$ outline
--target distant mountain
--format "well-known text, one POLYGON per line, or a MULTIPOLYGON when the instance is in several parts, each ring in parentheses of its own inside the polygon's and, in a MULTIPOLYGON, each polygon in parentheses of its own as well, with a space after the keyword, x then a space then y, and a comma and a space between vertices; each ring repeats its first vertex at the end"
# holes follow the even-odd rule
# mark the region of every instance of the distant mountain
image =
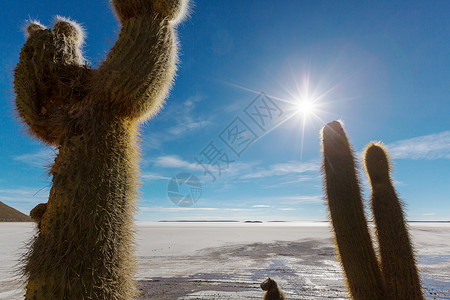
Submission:
POLYGON ((32 222, 32 218, 15 209, 5 204, 0 201, 0 222, 32 222))

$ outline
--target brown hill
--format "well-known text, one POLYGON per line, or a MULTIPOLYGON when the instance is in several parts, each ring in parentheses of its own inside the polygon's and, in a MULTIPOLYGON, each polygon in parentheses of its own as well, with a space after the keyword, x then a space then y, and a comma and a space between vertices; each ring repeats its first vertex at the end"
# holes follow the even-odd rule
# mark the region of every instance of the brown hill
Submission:
POLYGON ((0 201, 0 222, 31 222, 32 220, 30 217, 15 209, 5 204, 0 201))

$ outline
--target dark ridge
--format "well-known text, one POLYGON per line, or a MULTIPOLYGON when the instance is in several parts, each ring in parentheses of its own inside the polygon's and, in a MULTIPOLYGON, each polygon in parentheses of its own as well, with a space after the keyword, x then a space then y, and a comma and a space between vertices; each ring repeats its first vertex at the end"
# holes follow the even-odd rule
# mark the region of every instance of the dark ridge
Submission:
POLYGON ((7 205, 0 201, 0 222, 32 222, 32 218, 15 209, 7 205))

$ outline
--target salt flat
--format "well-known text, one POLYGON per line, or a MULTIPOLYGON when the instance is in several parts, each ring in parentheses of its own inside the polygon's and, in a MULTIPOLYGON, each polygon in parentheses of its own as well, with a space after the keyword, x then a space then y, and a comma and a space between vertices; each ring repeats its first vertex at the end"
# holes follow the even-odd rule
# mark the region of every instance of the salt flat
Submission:
MULTIPOLYGON (((346 292, 342 280, 343 274, 334 254, 331 231, 328 223, 320 222, 298 223, 149 223, 137 222, 136 255, 138 266, 136 275, 142 294, 141 299, 262 299, 263 293, 258 284, 269 276, 277 280, 289 299, 346 299, 346 292)), ((410 231, 415 247, 425 292, 427 299, 450 299, 450 223, 410 223, 410 231)), ((22 299, 23 289, 19 277, 14 274, 15 267, 25 244, 33 235, 34 225, 30 223, 0 223, 0 299, 22 299)))

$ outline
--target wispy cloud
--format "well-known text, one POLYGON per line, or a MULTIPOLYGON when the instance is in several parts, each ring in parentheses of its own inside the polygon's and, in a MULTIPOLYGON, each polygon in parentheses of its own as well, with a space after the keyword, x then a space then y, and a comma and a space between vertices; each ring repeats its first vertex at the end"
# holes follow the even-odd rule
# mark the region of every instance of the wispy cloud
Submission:
POLYGON ((275 201, 277 199, 279 204, 286 205, 295 205, 311 203, 323 203, 323 196, 319 195, 294 195, 292 196, 272 197, 275 201))
POLYGON ((12 202, 19 203, 17 202, 28 203, 35 203, 41 201, 47 201, 49 190, 47 187, 43 188, 36 188, 22 187, 24 188, 10 189, 0 189, 0 201, 5 202, 12 202))
MULTIPOLYGON (((193 159, 189 161, 177 155, 165 155, 154 158, 150 162, 157 168, 173 169, 177 172, 191 172, 198 177, 204 186, 212 184, 223 183, 219 188, 228 189, 235 184, 246 184, 258 179, 264 180, 269 179, 262 187, 266 189, 278 188, 281 186, 320 179, 318 173, 320 166, 319 162, 313 161, 305 162, 293 161, 271 165, 265 168, 257 166, 261 165, 261 161, 254 161, 248 162, 234 161, 230 162, 228 166, 222 163, 220 173, 217 165, 204 163, 199 164, 193 159), (206 170, 211 171, 211 176, 206 170)), ((147 176, 143 176, 144 180, 170 179, 162 176, 151 173, 147 176)))
POLYGON ((197 170, 201 170, 202 167, 198 164, 189 162, 176 155, 165 155, 167 156, 162 156, 158 157, 154 160, 154 164, 159 167, 168 168, 175 168, 188 170, 193 171, 197 170))
POLYGON ((39 203, 46 202, 48 201, 49 188, 34 188, 25 187, 21 188, 9 189, 4 189, 0 188, 0 201, 26 214, 34 207, 39 203))
POLYGON ((56 155, 56 150, 53 148, 46 148, 36 153, 32 153, 24 154, 13 157, 13 160, 21 162, 34 167, 45 167, 49 165, 53 162, 54 158, 56 155))
MULTIPOLYGON (((323 196, 319 195, 283 195, 278 196, 247 197, 241 199, 233 198, 233 203, 240 203, 234 207, 225 207, 221 206, 217 207, 214 205, 207 207, 176 207, 154 206, 142 205, 141 209, 152 211, 156 210, 171 211, 184 210, 229 211, 260 211, 261 208, 280 209, 287 210, 296 209, 297 205, 308 204, 323 204, 323 196)), ((230 203, 229 199, 223 198, 206 198, 201 200, 204 203, 230 203)))
MULTIPOLYGON (((243 105, 243 103, 242 99, 237 99, 241 101, 236 101, 232 102, 232 103, 220 108, 221 110, 229 113, 232 112, 236 112, 240 110, 243 110, 243 107, 245 107, 245 105, 243 105)), ((248 99, 245 100, 248 101, 248 99)))
POLYGON ((183 103, 174 108, 172 112, 169 112, 169 114, 173 114, 173 118, 175 126, 168 128, 168 133, 176 137, 186 133, 191 133, 196 130, 202 129, 209 125, 210 125, 211 121, 202 119, 197 116, 194 116, 193 112, 195 109, 198 103, 202 102, 206 97, 200 95, 196 95, 190 97, 183 103))
POLYGON ((187 120, 183 123, 181 123, 176 126, 170 128, 169 127, 168 132, 173 140, 174 139, 184 134, 188 133, 192 134, 194 130, 195 131, 204 128, 211 124, 211 122, 207 120, 200 120, 196 121, 192 120, 187 120))
POLYGON ((439 133, 402 140, 386 145, 391 155, 394 159, 426 159, 430 160, 437 159, 450 159, 450 131, 445 131, 439 133))
POLYGON ((193 159, 192 162, 185 159, 177 155, 164 155, 156 158, 151 161, 155 167, 177 169, 180 171, 192 172, 196 175, 201 176, 200 180, 205 179, 204 183, 212 182, 210 177, 205 172, 205 170, 209 170, 216 178, 217 181, 226 183, 236 179, 240 179, 241 174, 250 174, 255 166, 259 164, 259 162, 244 162, 236 161, 230 162, 227 167, 225 162, 220 167, 220 176, 219 174, 218 165, 204 163, 200 164, 193 159))
POLYGON ((319 174, 315 175, 316 176, 309 175, 297 174, 294 179, 289 181, 282 182, 275 186, 279 186, 289 184, 305 182, 310 181, 320 180, 321 178, 319 174))
MULTIPOLYGON (((294 206, 305 204, 316 204, 314 203, 323 204, 323 196, 319 195, 282 195, 278 196, 265 196, 254 198, 247 198, 239 200, 233 199, 244 207, 259 208, 295 208, 294 206)), ((225 203, 228 201, 225 199, 207 199, 207 201, 213 201, 217 203, 225 203)))
POLYGON ((196 212, 209 211, 221 211, 225 212, 248 211, 254 211, 254 209, 236 208, 225 208, 203 207, 147 207, 143 206, 138 208, 140 209, 138 210, 145 211, 151 211, 168 212, 189 211, 193 212, 198 211, 196 212))
POLYGON ((185 136, 189 136, 211 125, 211 121, 210 118, 205 118, 198 114, 194 114, 197 105, 205 99, 205 97, 200 95, 196 95, 190 97, 182 103, 169 105, 168 109, 162 113, 160 121, 163 122, 170 122, 162 132, 152 132, 145 137, 147 147, 156 149, 161 147, 161 144, 179 139, 185 136))
POLYGON ((146 181, 159 180, 170 180, 171 178, 164 176, 159 175, 154 173, 148 172, 146 172, 142 174, 141 175, 142 180, 146 181))
POLYGON ((264 169, 260 169, 255 172, 250 173, 246 174, 241 177, 243 179, 247 179, 262 178, 274 176, 282 176, 292 174, 299 174, 309 172, 317 172, 320 168, 320 164, 317 162, 306 162, 293 161, 286 163, 281 163, 272 165, 264 169))

